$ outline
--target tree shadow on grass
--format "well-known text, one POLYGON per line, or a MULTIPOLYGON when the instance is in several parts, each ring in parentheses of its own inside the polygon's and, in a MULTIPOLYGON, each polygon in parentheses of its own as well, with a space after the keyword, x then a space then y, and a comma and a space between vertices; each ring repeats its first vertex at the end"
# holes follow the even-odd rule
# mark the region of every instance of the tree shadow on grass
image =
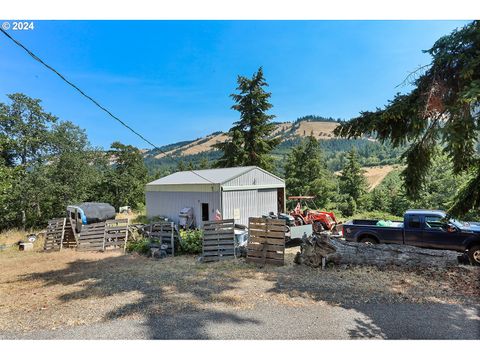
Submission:
MULTIPOLYGON (((241 306, 241 299, 229 297, 223 293, 234 288, 239 279, 230 275, 221 265, 210 267, 200 264, 196 264, 191 260, 164 259, 159 261, 126 255, 126 256, 109 257, 94 261, 78 260, 71 262, 64 269, 28 274, 19 281, 41 280, 45 288, 63 285, 68 290, 56 298, 64 303, 87 300, 97 303, 99 308, 109 301, 121 301, 118 305, 112 304, 101 310, 104 321, 141 317, 146 332, 143 336, 154 339, 209 339, 209 325, 216 323, 229 323, 233 325, 259 322, 255 320, 235 315, 235 306, 241 306), (216 267, 220 271, 213 271, 216 267)), ((128 338, 129 330, 125 329, 123 338, 128 338)), ((79 309, 79 311, 88 311, 88 309, 79 309)), ((94 338, 88 334, 87 338, 94 338)))
POLYGON ((301 297, 354 311, 353 323, 347 330, 349 339, 358 339, 380 338, 387 339, 480 339, 480 293, 478 300, 468 305, 451 304, 439 301, 416 303, 407 297, 397 296, 393 289, 385 288, 380 295, 363 291, 352 282, 345 282, 344 278, 349 276, 346 271, 331 269, 322 271, 295 265, 287 269, 279 269, 274 273, 269 274, 269 279, 275 283, 270 292, 285 294, 297 299, 301 297))

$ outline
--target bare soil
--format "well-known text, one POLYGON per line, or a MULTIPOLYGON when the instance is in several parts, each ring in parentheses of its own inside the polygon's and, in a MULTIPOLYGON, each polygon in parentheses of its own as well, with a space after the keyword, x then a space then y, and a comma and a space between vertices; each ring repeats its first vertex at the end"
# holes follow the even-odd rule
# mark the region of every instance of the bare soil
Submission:
POLYGON ((118 252, 93 253, 64 250, 60 252, 21 252, 11 249, 0 253, 0 331, 24 332, 41 329, 55 329, 121 318, 139 318, 158 315, 202 311, 221 311, 253 308, 257 306, 281 304, 292 307, 299 307, 322 303, 345 305, 369 303, 419 303, 478 304, 480 292, 480 268, 465 267, 411 271, 399 269, 380 269, 369 267, 314 269, 293 264, 293 258, 298 248, 287 249, 286 266, 278 267, 268 266, 261 268, 248 264, 242 259, 204 264, 197 262, 195 256, 182 256, 159 260, 118 252))

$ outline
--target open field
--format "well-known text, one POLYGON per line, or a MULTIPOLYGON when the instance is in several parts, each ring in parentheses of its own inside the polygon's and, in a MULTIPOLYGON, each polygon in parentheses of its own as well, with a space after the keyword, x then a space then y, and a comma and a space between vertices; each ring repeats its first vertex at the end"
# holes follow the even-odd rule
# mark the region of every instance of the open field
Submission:
POLYGON ((388 174, 393 170, 399 167, 397 166, 388 165, 384 165, 382 166, 366 167, 362 169, 365 171, 365 176, 367 180, 369 187, 370 191, 371 190, 379 185, 388 174))
POLYGON ((213 317, 245 311, 259 311, 259 309, 278 306, 286 311, 327 306, 336 308, 353 309, 369 304, 432 304, 440 306, 478 306, 480 296, 480 268, 464 267, 447 270, 425 270, 411 271, 395 269, 380 270, 372 267, 330 268, 323 271, 294 265, 293 258, 298 248, 292 248, 287 251, 286 266, 259 268, 245 263, 243 259, 207 264, 197 263, 194 256, 182 256, 160 260, 154 260, 136 255, 124 255, 119 252, 95 253, 82 253, 71 250, 50 253, 38 252, 20 252, 10 249, 0 253, 0 332, 19 334, 42 330, 54 331, 71 328, 79 325, 100 324, 126 319, 148 323, 166 316, 197 314, 213 317))
MULTIPOLYGON (((364 171, 364 175, 367 181, 368 186, 369 190, 372 190, 379 185, 388 174, 392 171, 398 169, 402 168, 398 165, 379 165, 381 166, 363 167, 362 170, 364 171)), ((341 171, 337 171, 334 175, 341 176, 341 171)))
POLYGON ((301 121, 300 125, 296 131, 296 134, 300 136, 308 136, 312 134, 317 139, 330 139, 335 138, 333 132, 338 125, 339 124, 334 122, 306 121, 301 121))

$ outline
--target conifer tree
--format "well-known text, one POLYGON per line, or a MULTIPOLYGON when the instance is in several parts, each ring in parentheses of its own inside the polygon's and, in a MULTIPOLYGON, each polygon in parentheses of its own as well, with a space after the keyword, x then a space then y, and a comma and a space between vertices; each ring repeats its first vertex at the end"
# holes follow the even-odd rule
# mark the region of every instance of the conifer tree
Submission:
POLYGON ((272 138, 271 134, 275 127, 271 120, 276 116, 266 113, 272 108, 272 104, 268 101, 272 93, 266 92, 264 88, 268 86, 263 75, 263 69, 260 67, 258 71, 250 78, 239 76, 237 80, 238 85, 237 87, 238 93, 231 95, 235 103, 231 108, 240 112, 240 120, 234 123, 228 134, 230 139, 215 146, 218 149, 223 151, 223 155, 216 163, 216 167, 237 166, 245 166, 254 165, 265 169, 272 170, 273 162, 270 153, 279 143, 279 139, 272 138))
POLYGON ((367 191, 367 182, 362 169, 360 165, 356 151, 352 149, 347 155, 347 161, 341 173, 339 181, 339 186, 341 194, 345 195, 351 198, 356 203, 367 191))
POLYGON ((302 140, 300 144, 292 149, 287 158, 285 165, 285 177, 287 191, 289 196, 315 196, 315 204, 321 208, 326 207, 329 201, 331 201, 335 193, 336 187, 334 180, 334 176, 326 167, 320 146, 315 137, 310 136, 302 140))

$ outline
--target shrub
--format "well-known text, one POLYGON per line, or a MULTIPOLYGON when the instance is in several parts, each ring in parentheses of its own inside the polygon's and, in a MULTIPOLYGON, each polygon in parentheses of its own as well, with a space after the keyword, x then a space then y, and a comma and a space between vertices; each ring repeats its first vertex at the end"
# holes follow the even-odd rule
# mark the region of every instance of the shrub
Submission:
POLYGON ((202 249, 202 240, 203 234, 202 230, 180 230, 180 248, 181 252, 188 254, 197 254, 201 253, 202 249))
POLYGON ((145 239, 141 239, 137 241, 135 241, 127 242, 126 249, 129 252, 136 252, 140 254, 147 254, 150 248, 149 244, 149 240, 145 239))

